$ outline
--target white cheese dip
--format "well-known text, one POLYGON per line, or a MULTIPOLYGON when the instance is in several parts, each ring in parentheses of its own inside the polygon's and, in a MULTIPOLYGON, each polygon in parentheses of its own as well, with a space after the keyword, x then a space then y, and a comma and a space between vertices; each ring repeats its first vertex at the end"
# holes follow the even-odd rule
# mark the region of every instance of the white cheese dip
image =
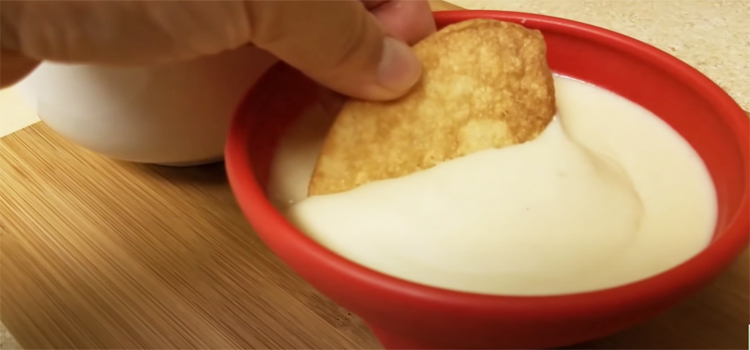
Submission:
POLYGON ((314 112, 304 118, 283 138, 273 166, 270 195, 294 224, 324 246, 346 258, 380 272, 422 284, 454 290, 490 294, 517 295, 552 295, 597 290, 634 282, 670 269, 700 252, 710 242, 715 224, 717 207, 713 184, 703 162, 689 144, 664 122, 640 106, 610 92, 569 78, 555 77, 558 117, 534 141, 501 149, 486 150, 439 164, 432 168, 403 177, 370 183, 346 192, 304 199, 307 187, 329 121, 314 112))

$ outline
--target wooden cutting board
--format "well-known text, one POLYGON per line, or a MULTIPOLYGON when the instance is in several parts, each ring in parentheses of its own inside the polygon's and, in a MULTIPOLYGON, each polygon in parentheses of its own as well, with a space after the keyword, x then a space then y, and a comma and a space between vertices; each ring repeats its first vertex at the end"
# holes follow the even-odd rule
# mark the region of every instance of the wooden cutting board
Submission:
MULTIPOLYGON (((263 244, 243 218, 227 185, 222 164, 192 168, 170 168, 122 163, 95 155, 63 140, 44 125, 38 124, 0 139, 0 208, 2 236, 0 247, 2 321, 25 348, 127 348, 377 348, 381 346, 359 319, 325 298, 286 268, 263 244)), ((660 317, 633 330, 574 348, 625 348, 698 349, 741 348, 747 345, 749 262, 747 253, 705 291, 660 317)), ((436 9, 456 8, 446 3, 433 2, 436 9)))

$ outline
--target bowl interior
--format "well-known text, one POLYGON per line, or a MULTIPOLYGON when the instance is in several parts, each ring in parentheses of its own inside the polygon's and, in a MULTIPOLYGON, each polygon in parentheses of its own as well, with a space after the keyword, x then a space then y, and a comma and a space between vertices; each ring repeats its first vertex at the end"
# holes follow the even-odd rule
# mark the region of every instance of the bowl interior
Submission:
MULTIPOLYGON (((516 21, 543 32, 547 44, 549 65, 554 72, 590 83, 614 92, 641 105, 661 118, 684 137, 703 159, 713 179, 719 203, 719 213, 715 237, 721 236, 736 217, 741 204, 748 196, 748 164, 747 137, 738 134, 738 130, 748 127, 741 119, 747 119, 742 110, 717 86, 692 68, 660 51, 614 33, 603 34, 595 28, 579 32, 580 36, 572 36, 566 31, 560 31, 559 23, 528 20, 528 14, 506 13, 503 19, 516 21)), ((270 166, 275 150, 275 146, 286 128, 311 107, 318 95, 319 89, 307 78, 286 66, 280 65, 267 72, 261 88, 256 88, 252 98, 266 105, 261 111, 242 110, 243 118, 252 118, 254 125, 249 128, 252 154, 252 166, 260 186, 266 188, 270 166), (291 84, 296 89, 287 89, 291 84)), ((439 27, 450 24, 437 18, 439 27)))
MULTIPOLYGON (((316 244, 287 222, 271 205, 264 193, 276 144, 286 127, 315 103, 319 90, 318 86, 298 72, 282 64, 273 67, 249 93, 238 110, 231 128, 226 150, 227 168, 231 186, 245 214, 269 247, 311 283, 337 301, 353 299, 334 285, 348 279, 357 283, 347 285, 348 289, 376 289, 395 298, 407 298, 444 305, 454 305, 486 311, 508 301, 516 309, 540 315, 554 313, 578 314, 600 308, 621 309, 626 302, 645 299, 657 294, 664 298, 676 288, 693 288, 710 279, 744 249, 748 241, 749 149, 747 116, 725 92, 699 72, 664 52, 625 36, 588 25, 550 17, 527 14, 490 11, 458 11, 435 14, 438 27, 470 18, 492 18, 520 23, 530 28, 541 30, 547 43, 549 64, 553 71, 605 88, 641 105, 661 118, 685 138, 699 154, 709 170, 716 188, 719 214, 713 242, 708 248, 689 261, 660 275, 629 285, 601 291, 566 296, 544 297, 548 303, 539 303, 539 298, 484 296, 441 290, 391 278, 349 262, 316 244), (335 275, 339 281, 327 281, 335 275)), ((342 306, 352 309, 369 307, 364 302, 352 301, 342 306)), ((428 313, 429 305, 422 310, 428 313)))
POLYGON ((714 238, 720 237, 736 217, 738 208, 748 195, 748 170, 747 138, 737 134, 746 124, 747 116, 726 93, 704 76, 685 64, 652 47, 626 39, 617 34, 605 35, 601 33, 583 31, 580 36, 571 36, 567 33, 553 30, 554 24, 546 23, 536 27, 543 31, 548 49, 548 62, 553 71, 602 87, 641 105, 665 121, 692 145, 705 163, 712 177, 719 201, 719 214, 714 238), (601 44, 596 51, 592 53, 592 46, 601 44))

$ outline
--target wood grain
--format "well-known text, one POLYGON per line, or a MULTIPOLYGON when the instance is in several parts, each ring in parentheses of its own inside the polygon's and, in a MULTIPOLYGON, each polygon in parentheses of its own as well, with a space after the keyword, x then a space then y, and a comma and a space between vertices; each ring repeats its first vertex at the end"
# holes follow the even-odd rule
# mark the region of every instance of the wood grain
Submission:
POLYGON ((2 167, 2 273, 2 320, 23 346, 33 348, 371 348, 379 345, 360 321, 324 298, 295 276, 268 251, 244 220, 226 183, 222 164, 195 168, 168 168, 119 163, 92 154, 62 140, 42 124, 37 124, 0 140, 2 167))
MULTIPOLYGON (((303 348, 335 349, 379 348, 379 344, 360 320, 328 300, 292 273, 264 246, 243 218, 226 183, 222 164, 192 168, 169 168, 129 164, 106 159, 72 145, 41 124, 37 124, 0 140, 0 273, 2 277, 0 318, 25 348, 46 349, 79 348, 303 348)), ((747 348, 746 325, 750 323, 748 252, 724 274, 700 294, 647 324, 609 338, 570 348, 673 349, 722 349, 747 348)))

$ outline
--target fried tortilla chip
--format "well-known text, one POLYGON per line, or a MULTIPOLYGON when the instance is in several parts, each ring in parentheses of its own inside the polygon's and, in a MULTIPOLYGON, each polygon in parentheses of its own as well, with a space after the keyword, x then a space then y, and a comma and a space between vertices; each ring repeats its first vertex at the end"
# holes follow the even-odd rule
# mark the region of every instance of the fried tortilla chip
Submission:
POLYGON ((424 70, 422 79, 407 95, 394 101, 376 102, 353 100, 346 102, 328 133, 309 186, 309 195, 321 195, 347 191, 369 182, 400 177, 421 170, 430 168, 442 162, 490 148, 500 148, 532 140, 544 130, 556 114, 553 77, 546 60, 546 46, 541 33, 513 23, 481 19, 462 22, 448 26, 417 44, 414 49, 423 64, 424 70))

